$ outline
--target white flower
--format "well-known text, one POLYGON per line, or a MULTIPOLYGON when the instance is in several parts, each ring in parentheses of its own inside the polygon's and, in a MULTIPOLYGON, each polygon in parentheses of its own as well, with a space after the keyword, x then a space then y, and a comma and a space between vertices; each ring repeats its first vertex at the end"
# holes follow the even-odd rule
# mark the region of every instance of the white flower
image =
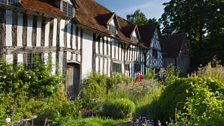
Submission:
POLYGON ((32 118, 33 119, 37 118, 37 115, 33 115, 32 118))
POLYGON ((10 123, 11 122, 11 118, 7 118, 4 120, 8 123, 10 123))

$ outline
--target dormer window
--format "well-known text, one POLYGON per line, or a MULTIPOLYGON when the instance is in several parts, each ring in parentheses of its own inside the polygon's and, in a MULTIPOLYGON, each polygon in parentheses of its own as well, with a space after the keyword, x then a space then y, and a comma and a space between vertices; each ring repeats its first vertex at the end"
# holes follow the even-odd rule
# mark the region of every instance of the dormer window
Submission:
POLYGON ((114 25, 108 24, 108 30, 114 35, 116 35, 116 31, 117 33, 116 28, 114 25))
POLYGON ((67 2, 63 1, 63 12, 64 12, 66 16, 71 17, 73 17, 73 8, 72 4, 71 4, 67 2))
POLYGON ((138 38, 134 36, 131 36, 131 40, 135 43, 139 42, 138 41, 138 38))
POLYGON ((107 22, 107 29, 111 32, 112 36, 115 36, 116 35, 118 31, 117 30, 119 27, 119 25, 117 21, 116 15, 113 13, 112 13, 107 14, 111 17, 110 18, 107 22))
POLYGON ((138 43, 139 39, 138 38, 137 30, 134 30, 131 35, 131 39, 134 43, 138 43))
POLYGON ((16 4, 20 2, 20 0, 0 0, 0 3, 3 3, 8 5, 12 5, 16 4))

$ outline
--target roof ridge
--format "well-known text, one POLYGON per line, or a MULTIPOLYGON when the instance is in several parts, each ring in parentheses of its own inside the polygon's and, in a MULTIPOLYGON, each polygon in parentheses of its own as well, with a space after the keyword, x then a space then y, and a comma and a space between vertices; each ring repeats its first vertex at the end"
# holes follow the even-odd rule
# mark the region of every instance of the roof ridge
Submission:
POLYGON ((97 0, 90 0, 92 1, 96 4, 102 7, 108 11, 113 12, 110 10, 106 7, 102 5, 97 2, 95 1, 97 0))

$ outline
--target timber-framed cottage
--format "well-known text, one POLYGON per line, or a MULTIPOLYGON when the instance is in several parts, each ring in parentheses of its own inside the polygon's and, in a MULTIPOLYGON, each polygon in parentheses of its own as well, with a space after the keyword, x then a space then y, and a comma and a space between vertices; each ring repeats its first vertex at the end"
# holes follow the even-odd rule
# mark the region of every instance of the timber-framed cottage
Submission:
POLYGON ((136 73, 140 73, 145 74, 150 65, 158 69, 162 66, 162 58, 161 49, 159 43, 159 30, 156 24, 149 24, 139 27, 130 23, 96 2, 95 0, 0 0, 0 58, 4 58, 10 63, 14 63, 32 64, 32 53, 38 53, 43 61, 49 60, 53 63, 52 74, 61 73, 66 76, 65 88, 67 92, 77 93, 80 86, 80 81, 86 77, 87 77, 90 72, 98 72, 102 74, 106 74, 110 76, 112 72, 121 72, 131 77, 135 77, 136 73))

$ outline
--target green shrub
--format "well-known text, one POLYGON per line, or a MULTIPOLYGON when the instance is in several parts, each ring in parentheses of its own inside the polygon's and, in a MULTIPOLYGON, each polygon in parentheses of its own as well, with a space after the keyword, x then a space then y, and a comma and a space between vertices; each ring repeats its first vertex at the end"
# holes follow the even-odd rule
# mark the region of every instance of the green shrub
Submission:
POLYGON ((145 79, 147 80, 154 79, 156 76, 155 68, 154 70, 151 64, 149 68, 150 69, 146 72, 145 79))
POLYGON ((93 109, 99 104, 106 98, 110 91, 112 91, 118 83, 127 83, 132 80, 129 78, 122 74, 118 73, 114 73, 109 77, 106 75, 102 75, 99 73, 91 73, 84 81, 84 85, 82 89, 80 94, 81 94, 80 100, 82 108, 88 108, 93 109))
POLYGON ((142 83, 138 84, 130 84, 125 86, 123 85, 119 85, 120 87, 113 90, 111 92, 108 96, 109 100, 110 99, 122 98, 129 99, 135 103, 136 107, 134 114, 135 117, 144 116, 146 116, 152 118, 158 118, 159 110, 159 105, 158 100, 164 88, 164 86, 160 84, 160 82, 156 80, 152 79, 150 80, 143 80, 142 83))
POLYGON ((0 108, 0 121, 0 125, 5 125, 5 117, 10 117, 14 121, 18 121, 22 118, 32 118, 33 115, 55 115, 53 116, 45 116, 42 118, 48 118, 54 122, 59 123, 63 117, 67 116, 78 117, 78 111, 75 103, 68 100, 64 94, 63 87, 61 83, 62 79, 60 75, 51 75, 51 64, 43 64, 36 58, 33 63, 33 69, 28 69, 22 65, 14 65, 3 62, 0 65, 0 106, 5 106, 0 108), (12 112, 13 109, 16 112, 12 112))
POLYGON ((161 95, 163 90, 163 86, 162 85, 158 85, 154 84, 152 85, 146 89, 145 93, 142 93, 141 98, 140 96, 138 100, 137 98, 136 105, 136 109, 134 115, 136 117, 144 116, 150 118, 154 119, 159 118, 160 109, 159 106, 159 101, 158 101, 161 95))
POLYGON ((103 105, 102 111, 102 115, 116 119, 120 119, 130 117, 132 113, 133 113, 135 108, 135 104, 131 101, 128 99, 109 99, 111 100, 107 100, 103 105))
MULTIPOLYGON (((201 111, 201 113, 199 112, 198 116, 207 110, 208 108, 204 106, 204 110, 201 109, 203 105, 207 104, 202 100, 206 99, 206 95, 203 94, 206 94, 201 92, 204 91, 208 90, 211 91, 206 93, 211 94, 218 94, 215 92, 224 92, 224 87, 223 83, 218 82, 218 81, 207 78, 202 78, 195 76, 196 77, 182 78, 177 78, 170 84, 166 87, 159 100, 160 104, 160 111, 161 109, 160 118, 161 118, 163 122, 169 121, 170 119, 175 120, 179 118, 174 116, 179 113, 181 110, 181 113, 185 113, 186 114, 189 110, 185 108, 190 108, 192 107, 197 109, 193 111, 201 111), (192 106, 185 106, 193 101, 192 100, 192 99, 195 95, 199 97, 198 102, 195 102, 190 105, 192 106), (202 89, 203 90, 197 90, 197 86, 202 89), (193 107, 194 103, 196 106, 193 107), (202 105, 200 106, 196 107, 198 105, 202 105)), ((208 100, 208 104, 210 104, 212 100, 208 100)), ((217 104, 221 105, 220 103, 217 104)), ((209 97, 212 95, 208 96, 209 97)))
POLYGON ((80 101, 82 104, 81 106, 84 108, 92 108, 96 106, 98 104, 99 100, 104 99, 102 98, 106 97, 107 88, 106 87, 107 77, 106 75, 102 75, 95 73, 91 73, 88 77, 88 78, 84 80, 84 85, 82 89, 81 90, 81 97, 80 101))
POLYGON ((186 101, 182 110, 178 110, 176 114, 176 121, 169 124, 170 126, 174 125, 179 126, 186 125, 194 125, 203 126, 207 125, 216 126, 222 126, 224 123, 223 124, 224 118, 224 89, 224 84, 210 78, 199 78, 197 83, 193 83, 191 84, 192 88, 192 90, 188 92, 190 95, 186 100, 186 101))
POLYGON ((170 120, 171 119, 169 118, 174 119, 176 110, 176 108, 178 109, 182 109, 186 100, 186 98, 190 95, 186 93, 186 90, 191 90, 192 86, 191 87, 191 83, 197 83, 198 80, 197 79, 189 78, 173 78, 173 79, 164 90, 159 99, 160 107, 160 118, 162 122, 165 122, 170 120))
POLYGON ((76 119, 68 117, 69 118, 67 118, 64 120, 63 121, 61 124, 61 126, 113 126, 119 123, 123 122, 123 120, 115 120, 104 118, 95 117, 87 118, 78 118, 76 119))

